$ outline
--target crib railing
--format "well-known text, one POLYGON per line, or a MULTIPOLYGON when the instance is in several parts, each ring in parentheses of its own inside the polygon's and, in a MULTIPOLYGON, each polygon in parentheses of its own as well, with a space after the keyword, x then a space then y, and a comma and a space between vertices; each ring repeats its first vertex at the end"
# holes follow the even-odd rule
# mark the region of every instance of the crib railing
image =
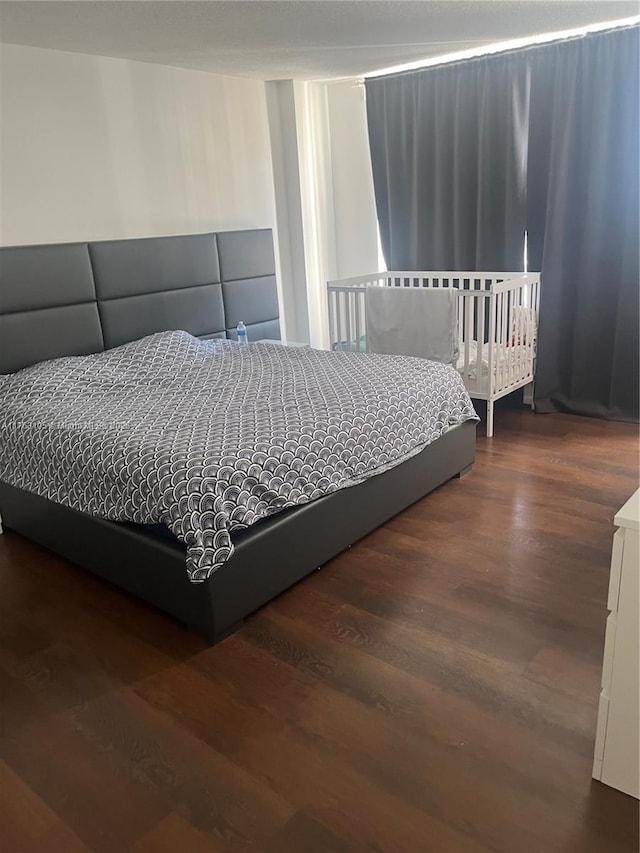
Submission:
POLYGON ((533 381, 535 367, 540 291, 540 278, 538 274, 530 274, 516 279, 511 279, 495 285, 493 288, 489 335, 489 346, 493 348, 488 361, 496 366, 491 375, 491 396, 496 399, 533 381))
POLYGON ((533 381, 540 295, 540 277, 537 273, 432 271, 387 271, 328 282, 328 304, 330 345, 332 349, 367 352, 365 293, 370 286, 452 288, 458 290, 458 335, 460 352, 457 367, 471 396, 490 401, 490 421, 493 416, 493 401, 533 381))

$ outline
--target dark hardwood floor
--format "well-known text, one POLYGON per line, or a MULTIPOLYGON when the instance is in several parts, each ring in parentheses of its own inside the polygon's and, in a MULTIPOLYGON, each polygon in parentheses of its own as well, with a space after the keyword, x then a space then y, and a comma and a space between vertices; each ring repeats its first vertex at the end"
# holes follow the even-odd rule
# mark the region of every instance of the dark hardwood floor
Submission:
POLYGON ((400 515, 249 619, 238 633, 212 648, 165 616, 13 534, 0 536, 0 849, 5 852, 196 853, 253 849, 267 853, 322 853, 352 851, 471 853, 619 853, 638 850, 638 802, 591 780, 613 514, 637 487, 639 442, 636 426, 559 415, 536 416, 525 410, 499 412, 494 440, 478 439, 477 465, 469 476, 451 482, 400 515))

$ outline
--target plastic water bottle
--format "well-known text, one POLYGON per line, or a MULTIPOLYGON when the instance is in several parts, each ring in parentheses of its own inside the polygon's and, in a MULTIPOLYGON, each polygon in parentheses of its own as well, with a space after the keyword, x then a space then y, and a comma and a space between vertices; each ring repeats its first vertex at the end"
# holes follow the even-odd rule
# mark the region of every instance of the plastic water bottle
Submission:
POLYGON ((240 321, 237 325, 237 337, 238 343, 243 344, 248 344, 248 336, 247 329, 244 322, 240 321))

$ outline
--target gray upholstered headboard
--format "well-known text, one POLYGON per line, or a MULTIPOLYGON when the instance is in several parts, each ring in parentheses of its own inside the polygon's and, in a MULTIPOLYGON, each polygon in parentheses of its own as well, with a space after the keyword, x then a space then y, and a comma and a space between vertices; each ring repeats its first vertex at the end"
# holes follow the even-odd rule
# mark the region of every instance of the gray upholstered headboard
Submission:
POLYGON ((250 340, 280 339, 280 329, 272 233, 270 228, 170 237, 0 248, 0 374, 9 373, 43 360, 69 355, 83 355, 108 349, 158 331, 182 329, 202 338, 221 337, 235 338, 235 328, 241 319, 247 326, 250 340))

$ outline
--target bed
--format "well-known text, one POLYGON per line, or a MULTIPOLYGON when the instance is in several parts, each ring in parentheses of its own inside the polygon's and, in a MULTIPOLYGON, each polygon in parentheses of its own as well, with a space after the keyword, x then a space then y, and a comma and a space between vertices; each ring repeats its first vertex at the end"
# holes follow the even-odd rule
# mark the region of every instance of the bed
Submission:
MULTIPOLYGON (((15 406, 7 406, 2 427, 6 442, 15 440, 15 410, 24 418, 27 402, 59 396, 64 388, 70 413, 84 411, 87 393, 95 394, 96 382, 79 382, 91 365, 104 377, 107 364, 117 378, 127 372, 121 366, 144 355, 149 387, 165 381, 160 396, 176 392, 176 375, 192 376, 192 362, 184 363, 185 352, 205 371, 224 371, 224 385, 246 368, 258 377, 305 377, 304 369, 329 377, 320 405, 325 406, 341 376, 355 375, 367 365, 358 355, 321 353, 303 347, 297 354, 280 346, 259 344, 246 348, 231 342, 238 319, 246 322, 252 340, 280 338, 272 238, 268 229, 100 243, 0 248, 0 373, 8 375, 3 387, 13 389, 15 406), (167 352, 179 359, 169 364, 167 352)), ((0 482, 0 512, 5 525, 174 615, 214 642, 236 628, 243 618, 398 512, 473 464, 476 423, 472 411, 448 421, 425 447, 420 442, 365 477, 352 477, 349 483, 339 482, 339 463, 327 469, 328 485, 286 501, 279 472, 273 467, 258 496, 271 495, 261 503, 252 495, 254 515, 239 517, 227 493, 208 518, 223 538, 207 554, 182 526, 186 515, 173 518, 154 512, 117 512, 110 503, 96 507, 80 498, 81 489, 71 498, 53 490, 53 467, 55 444, 44 431, 45 441, 30 457, 46 466, 29 472, 28 457, 8 468, 0 482), (227 527, 224 512, 240 522, 227 527)), ((232 410, 231 398, 220 401, 219 414, 232 410)), ((51 429, 56 410, 47 412, 43 429, 51 429)), ((94 408, 91 425, 106 427, 94 408)), ((122 421, 134 420, 139 407, 128 410, 122 421)), ((96 467, 89 456, 77 471, 96 467)), ((60 484, 76 482, 67 469, 60 484)), ((110 481, 114 469, 102 469, 105 483, 110 481)), ((221 470, 217 468, 210 482, 219 483, 221 470)), ((309 417, 317 419, 319 410, 310 407, 309 417)), ((205 409, 216 409, 214 394, 205 409)), ((149 399, 140 390, 146 411, 149 399)))

